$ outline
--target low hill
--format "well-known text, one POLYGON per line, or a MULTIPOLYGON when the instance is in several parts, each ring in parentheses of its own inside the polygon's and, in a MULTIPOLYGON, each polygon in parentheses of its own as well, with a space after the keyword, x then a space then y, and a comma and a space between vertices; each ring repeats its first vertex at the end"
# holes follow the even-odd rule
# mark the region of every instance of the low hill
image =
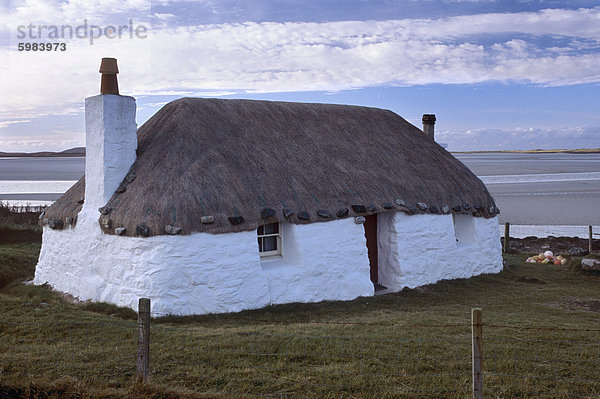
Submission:
POLYGON ((81 157, 85 156, 85 147, 77 147, 69 149, 59 152, 52 152, 48 151, 40 152, 29 153, 5 152, 0 152, 0 157, 81 157))
POLYGON ((541 149, 527 150, 508 150, 470 151, 449 151, 452 153, 462 154, 481 153, 526 153, 530 154, 553 153, 564 153, 581 154, 600 153, 600 148, 593 148, 589 149, 584 148, 580 149, 551 149, 545 150, 541 149))

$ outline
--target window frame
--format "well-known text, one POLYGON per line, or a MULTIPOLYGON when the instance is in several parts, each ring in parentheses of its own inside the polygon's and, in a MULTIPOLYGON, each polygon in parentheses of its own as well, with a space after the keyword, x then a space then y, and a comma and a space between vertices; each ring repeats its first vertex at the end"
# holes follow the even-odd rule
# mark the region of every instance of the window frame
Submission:
MULTIPOLYGON (((282 230, 282 223, 278 222, 273 223, 269 223, 262 225, 256 230, 257 234, 257 240, 258 240, 270 237, 276 237, 276 241, 277 249, 270 251, 261 251, 261 247, 258 241, 257 242, 259 254, 261 259, 267 259, 282 258, 282 247, 283 243, 282 230), (277 233, 264 234, 264 227, 273 224, 278 224, 277 233), (263 227, 263 234, 259 234, 260 227, 263 227)), ((264 247, 264 241, 263 243, 263 249, 264 247)))

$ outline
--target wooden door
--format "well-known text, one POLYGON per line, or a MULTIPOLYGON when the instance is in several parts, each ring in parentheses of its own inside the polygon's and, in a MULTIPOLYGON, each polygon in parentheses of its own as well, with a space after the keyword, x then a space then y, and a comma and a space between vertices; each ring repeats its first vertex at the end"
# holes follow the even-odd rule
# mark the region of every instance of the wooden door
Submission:
POLYGON ((373 283, 376 284, 378 283, 378 253, 377 230, 377 214, 366 216, 366 220, 364 224, 364 227, 370 267, 370 278, 373 283))

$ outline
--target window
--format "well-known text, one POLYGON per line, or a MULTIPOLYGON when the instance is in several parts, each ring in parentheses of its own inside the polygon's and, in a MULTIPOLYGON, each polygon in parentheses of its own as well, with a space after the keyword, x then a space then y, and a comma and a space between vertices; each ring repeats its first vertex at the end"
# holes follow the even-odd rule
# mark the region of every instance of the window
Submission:
POLYGON ((476 242, 475 238, 475 234, 474 217, 470 215, 462 214, 453 214, 454 229, 457 245, 467 245, 472 244, 476 242))
POLYGON ((259 253, 261 257, 277 256, 281 256, 281 227, 279 223, 271 223, 258 227, 257 234, 259 253))

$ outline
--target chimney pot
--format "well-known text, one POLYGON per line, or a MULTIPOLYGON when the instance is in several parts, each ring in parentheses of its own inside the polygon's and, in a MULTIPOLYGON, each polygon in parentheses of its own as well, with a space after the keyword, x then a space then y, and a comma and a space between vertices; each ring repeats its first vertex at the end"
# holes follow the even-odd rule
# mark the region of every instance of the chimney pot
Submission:
POLYGON ((118 74, 119 72, 117 64, 117 60, 114 58, 102 58, 101 64, 99 72, 105 74, 103 73, 110 74, 118 74))
POLYGON ((431 138, 433 141, 434 137, 434 125, 435 127, 436 118, 435 114, 423 114, 422 119, 423 126, 423 130, 424 134, 431 138))
POLYGON ((422 117, 422 122, 425 124, 435 124, 436 120, 436 118, 435 114, 424 114, 422 117))
POLYGON ((102 60, 99 72, 102 74, 101 83, 101 88, 100 90, 102 94, 119 94, 117 76, 116 76, 119 72, 117 64, 117 60, 114 58, 102 58, 102 60))

